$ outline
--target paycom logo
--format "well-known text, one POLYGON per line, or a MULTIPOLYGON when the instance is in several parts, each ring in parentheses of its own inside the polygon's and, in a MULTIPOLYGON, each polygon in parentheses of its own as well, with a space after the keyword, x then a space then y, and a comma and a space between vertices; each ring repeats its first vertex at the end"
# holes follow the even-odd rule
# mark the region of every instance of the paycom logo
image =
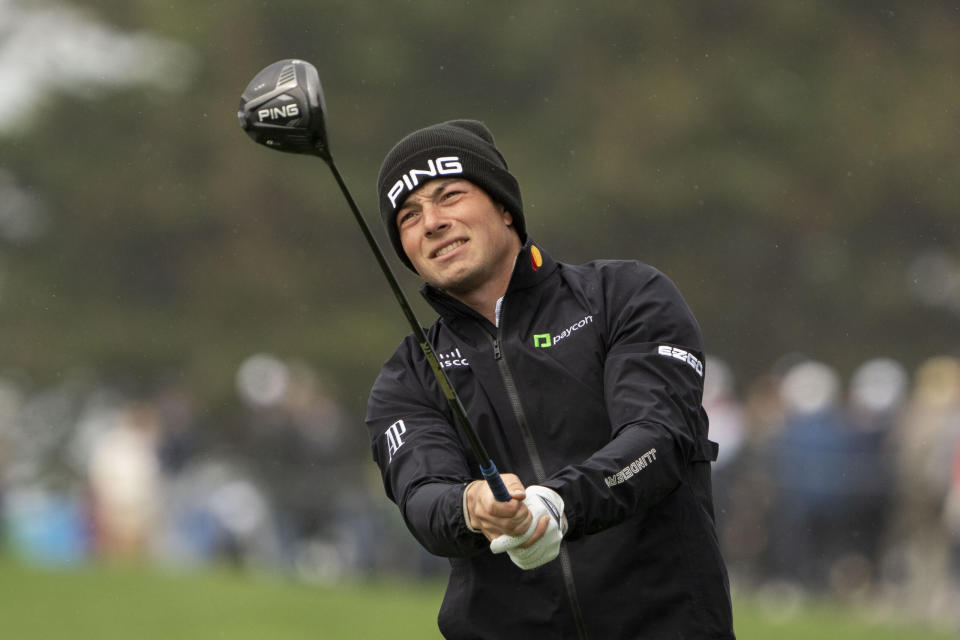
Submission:
POLYGON ((549 333, 541 333, 533 335, 534 348, 549 348, 555 346, 561 341, 572 335, 575 332, 593 322, 593 315, 587 315, 564 330, 557 335, 553 335, 549 333))
POLYGON ((534 341, 534 346, 537 348, 546 348, 552 346, 551 334, 547 333, 537 334, 533 335, 534 341))

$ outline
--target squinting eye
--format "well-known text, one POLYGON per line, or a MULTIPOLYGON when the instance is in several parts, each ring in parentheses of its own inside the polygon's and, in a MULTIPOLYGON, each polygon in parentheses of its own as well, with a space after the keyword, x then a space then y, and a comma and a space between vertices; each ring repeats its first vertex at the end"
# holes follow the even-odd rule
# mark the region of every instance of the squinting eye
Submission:
POLYGON ((415 215, 415 212, 411 211, 407 211, 405 212, 401 212, 398 216, 398 223, 402 225, 404 223, 415 215))

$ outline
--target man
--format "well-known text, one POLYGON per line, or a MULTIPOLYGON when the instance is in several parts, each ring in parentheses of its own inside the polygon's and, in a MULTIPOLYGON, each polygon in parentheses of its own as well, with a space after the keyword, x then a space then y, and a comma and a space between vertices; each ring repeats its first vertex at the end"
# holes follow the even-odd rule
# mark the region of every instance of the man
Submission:
POLYGON ((387 496, 397 504, 410 531, 428 551, 450 558, 451 574, 438 622, 447 638, 733 638, 728 579, 715 534, 709 469, 717 447, 707 439, 707 418, 701 406, 704 355, 698 325, 679 293, 665 275, 637 261, 598 261, 576 266, 555 262, 527 236, 519 187, 484 124, 462 119, 428 127, 405 136, 385 157, 378 180, 380 211, 399 258, 426 281, 422 293, 440 316, 427 333, 478 434, 500 469, 513 499, 499 504, 466 454, 441 390, 415 340, 410 335, 385 365, 371 391, 367 418, 374 459, 380 467, 387 496))

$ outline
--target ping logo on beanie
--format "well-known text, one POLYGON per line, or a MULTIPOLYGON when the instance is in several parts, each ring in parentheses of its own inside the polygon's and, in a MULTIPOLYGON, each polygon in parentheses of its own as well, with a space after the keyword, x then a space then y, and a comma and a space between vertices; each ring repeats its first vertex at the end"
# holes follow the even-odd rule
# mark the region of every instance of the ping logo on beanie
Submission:
POLYGON ((392 207, 397 208, 397 200, 406 190, 413 191, 418 187, 420 177, 431 178, 443 175, 459 174, 463 172, 463 168, 457 156, 441 157, 434 159, 428 159, 427 169, 412 169, 402 176, 402 180, 397 180, 387 194, 392 207))
POLYGON ((395 219, 407 196, 428 181, 441 176, 458 175, 480 187, 496 202, 500 203, 511 213, 514 228, 523 243, 526 239, 522 201, 519 186, 494 142, 493 136, 483 123, 473 120, 453 120, 424 128, 410 133, 393 147, 382 163, 377 184, 380 213, 386 231, 399 258, 409 269, 413 267, 403 250, 395 219))

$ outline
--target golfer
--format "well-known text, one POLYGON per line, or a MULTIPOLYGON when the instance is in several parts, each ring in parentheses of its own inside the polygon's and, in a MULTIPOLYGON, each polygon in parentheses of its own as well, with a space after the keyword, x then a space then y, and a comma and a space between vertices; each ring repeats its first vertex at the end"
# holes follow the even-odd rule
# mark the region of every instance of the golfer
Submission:
MULTIPOLYGON (((578 266, 557 262, 527 234, 519 186, 483 123, 460 119, 425 128, 407 135, 385 156, 378 179, 379 206, 386 229, 399 258, 425 281, 422 294, 439 315, 427 334, 482 441, 501 471, 512 500, 497 503, 461 440, 443 394, 413 335, 405 339, 383 368, 371 390, 367 418, 373 456, 380 469, 387 496, 397 504, 410 531, 428 551, 450 559, 451 574, 439 615, 439 628, 446 638, 733 639, 728 578, 715 533, 710 466, 718 451, 707 435, 707 417, 701 405, 705 355, 698 324, 674 284, 657 269, 637 261, 599 260, 578 266)), ((582 224, 590 224, 591 211, 583 211, 582 224)))

